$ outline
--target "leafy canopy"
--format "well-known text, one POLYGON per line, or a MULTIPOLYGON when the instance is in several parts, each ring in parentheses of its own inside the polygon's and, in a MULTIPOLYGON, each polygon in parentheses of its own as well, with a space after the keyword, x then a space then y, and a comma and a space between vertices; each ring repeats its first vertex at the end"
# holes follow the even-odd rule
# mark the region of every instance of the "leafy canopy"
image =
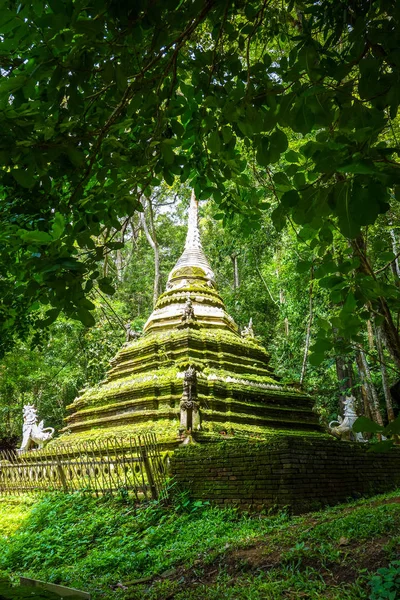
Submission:
POLYGON ((22 334, 33 321, 40 329, 55 320, 61 311, 91 326, 93 305, 87 295, 95 284, 106 293, 113 293, 110 279, 100 278, 95 263, 119 244, 109 233, 121 229, 126 218, 141 207, 139 200, 163 180, 172 185, 175 180, 191 183, 200 199, 213 197, 225 217, 240 210, 253 223, 265 205, 265 189, 253 187, 249 171, 268 175, 279 203, 272 216, 279 230, 290 216, 297 225, 310 230, 314 246, 324 252, 333 226, 351 239, 388 209, 389 191, 400 185, 398 148, 381 140, 393 123, 399 106, 400 4, 393 0, 260 1, 174 0, 135 1, 126 5, 114 0, 34 0, 25 2, 2 0, 0 15, 0 67, 3 75, 0 85, 0 115, 3 134, 0 139, 1 198, 0 249, 0 327, 3 351, 15 330, 22 334), (305 137, 297 152, 288 147, 288 136, 305 137), (36 315, 40 304, 48 308, 44 320, 36 315))

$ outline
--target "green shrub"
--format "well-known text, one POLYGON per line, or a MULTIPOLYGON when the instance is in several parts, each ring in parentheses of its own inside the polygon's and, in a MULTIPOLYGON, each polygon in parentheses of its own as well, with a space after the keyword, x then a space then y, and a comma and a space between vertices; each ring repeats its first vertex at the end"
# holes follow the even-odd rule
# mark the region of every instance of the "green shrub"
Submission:
POLYGON ((372 577, 369 583, 371 589, 370 600, 397 600, 400 596, 400 560, 391 562, 389 566, 390 567, 378 569, 377 574, 372 577))

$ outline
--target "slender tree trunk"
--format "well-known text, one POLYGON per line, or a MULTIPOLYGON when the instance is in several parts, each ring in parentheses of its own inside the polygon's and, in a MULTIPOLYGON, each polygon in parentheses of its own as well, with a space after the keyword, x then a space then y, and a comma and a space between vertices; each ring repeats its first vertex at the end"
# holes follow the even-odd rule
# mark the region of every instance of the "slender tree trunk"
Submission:
POLYGON ((372 414, 374 415, 374 419, 379 425, 383 425, 383 421, 382 416, 380 411, 378 394, 374 384, 372 380, 370 371, 364 351, 360 346, 358 357, 358 363, 360 374, 361 379, 366 389, 369 398, 369 402, 372 414))
MULTIPOLYGON (((283 289, 280 289, 279 294, 279 300, 281 307, 285 305, 285 303, 286 303, 284 294, 283 289)), ((284 320, 284 326, 285 336, 288 337, 289 335, 289 321, 287 317, 285 317, 284 320)))
POLYGON ((299 384, 302 385, 304 380, 307 366, 308 358, 308 353, 310 344, 311 336, 311 329, 313 317, 313 291, 314 273, 314 269, 312 265, 310 273, 309 299, 309 315, 307 327, 305 345, 303 357, 303 361, 299 384))
MULTIPOLYGON (((116 254, 116 265, 117 277, 118 281, 123 281, 124 272, 124 268, 122 251, 121 249, 117 249, 116 254)), ((125 239, 125 234, 129 223, 129 219, 126 219, 121 229, 121 242, 124 243, 125 239)))
POLYGON ((234 253, 231 257, 233 268, 233 276, 234 289, 235 291, 239 288, 240 284, 239 278, 238 259, 238 255, 234 253))
POLYGON ((264 286, 266 289, 272 301, 275 305, 278 305, 278 303, 274 298, 266 282, 258 265, 257 263, 256 265, 256 269, 264 286))
MULTIPOLYGON (((390 229, 389 231, 392 242, 392 249, 393 253, 396 257, 392 264, 392 270, 395 277, 395 281, 399 281, 400 279, 400 268, 398 255, 399 251, 399 249, 395 233, 393 229, 390 229)), ((390 219, 389 224, 392 225, 392 221, 390 219)))
MULTIPOLYGON (((108 277, 109 273, 109 254, 107 251, 104 255, 103 266, 103 277, 108 277)), ((104 233, 103 240, 103 244, 105 244, 110 234, 110 230, 108 227, 104 233)))
MULTIPOLYGON (((376 312, 376 308, 383 318, 382 329, 383 337, 386 346, 392 358, 400 370, 400 337, 398 331, 394 322, 386 299, 382 296, 377 298, 377 306, 373 306, 371 301, 367 302, 370 310, 376 312)), ((350 242, 355 254, 360 259, 360 263, 359 271, 369 276, 376 280, 376 277, 368 258, 366 254, 364 238, 360 235, 357 239, 350 242)))
POLYGON ((384 355, 382 342, 380 329, 378 325, 376 328, 376 342, 378 355, 380 363, 382 381, 382 385, 384 393, 385 398, 388 421, 393 421, 395 417, 390 389, 384 355))
POLYGON ((368 384, 367 384, 360 352, 357 352, 356 356, 356 360, 360 382, 360 389, 363 402, 365 416, 374 420, 374 412, 371 405, 370 396, 368 388, 368 384))
POLYGON ((370 318, 369 320, 368 318, 367 323, 368 343, 370 350, 373 350, 374 348, 374 334, 371 322, 370 318))
POLYGON ((341 402, 338 408, 341 408, 345 399, 349 394, 349 390, 352 390, 354 386, 353 375, 353 370, 351 365, 349 362, 345 362, 345 359, 341 356, 336 356, 335 360, 337 377, 341 394, 340 398, 341 402))
POLYGON ((374 420, 374 414, 372 413, 369 399, 367 391, 363 382, 363 380, 361 380, 362 382, 360 387, 361 395, 363 403, 364 411, 364 415, 372 420, 374 420))
MULTIPOLYGON (((148 214, 150 228, 148 227, 144 211, 140 213, 140 217, 142 226, 149 244, 152 247, 154 255, 154 264, 155 270, 153 292, 153 304, 155 307, 160 291, 160 258, 159 245, 157 239, 154 222, 154 215, 151 200, 147 198, 148 214)), ((146 208, 144 203, 143 206, 146 208)))
POLYGON ((123 270, 124 270, 122 253, 120 249, 117 249, 116 254, 116 262, 115 260, 116 267, 117 278, 120 283, 123 279, 123 270))
MULTIPOLYGON (((399 249, 395 231, 391 228, 389 231, 392 243, 392 251, 395 256, 395 260, 391 264, 391 268, 395 285, 400 288, 400 267, 398 253, 399 253, 399 249)), ((399 332, 399 326, 400 314, 398 311, 397 316, 397 329, 399 332)), ((389 225, 392 226, 393 224, 392 219, 389 219, 389 225)))

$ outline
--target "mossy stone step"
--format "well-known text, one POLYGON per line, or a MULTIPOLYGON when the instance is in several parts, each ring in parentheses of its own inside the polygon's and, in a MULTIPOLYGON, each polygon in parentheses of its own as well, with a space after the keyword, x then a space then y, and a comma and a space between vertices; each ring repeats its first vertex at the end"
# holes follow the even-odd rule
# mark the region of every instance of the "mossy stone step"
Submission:
MULTIPOLYGON (((33 588, 30 586, 20 586, 14 587, 10 584, 5 582, 0 582, 0 600, 11 600, 30 599, 34 598, 37 600, 60 600, 60 596, 51 592, 37 588, 33 588)), ((74 600, 74 597, 69 596, 69 600, 74 600)), ((78 600, 78 597, 75 597, 75 600, 78 600)))
MULTIPOLYGON (((39 586, 25 585, 12 586, 9 581, 4 579, 0 581, 0 600, 20 600, 24 599, 47 600, 61 600, 65 598, 69 600, 81 600, 84 595, 71 595, 71 591, 74 592, 75 590, 68 589, 69 592, 64 595, 47 590, 39 586)), ((62 586, 54 586, 55 588, 60 587, 62 590, 62 586)), ((47 584, 50 586, 53 584, 47 584)), ((85 597, 88 597, 87 593, 85 597)))

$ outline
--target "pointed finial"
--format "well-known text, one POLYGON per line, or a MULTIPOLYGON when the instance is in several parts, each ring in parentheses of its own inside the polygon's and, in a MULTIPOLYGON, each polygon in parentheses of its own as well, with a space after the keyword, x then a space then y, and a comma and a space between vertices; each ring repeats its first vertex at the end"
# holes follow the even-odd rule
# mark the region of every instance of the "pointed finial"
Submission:
MULTIPOLYGON (((177 287, 184 287, 188 285, 187 280, 188 272, 185 273, 180 269, 185 268, 193 269, 193 268, 202 270, 208 286, 215 287, 215 278, 212 270, 204 252, 201 241, 199 228, 198 209, 198 202, 192 189, 191 199, 188 214, 188 226, 186 240, 184 250, 168 277, 167 291, 177 287)), ((200 276, 198 272, 196 276, 200 276)))
POLYGON ((191 198, 188 216, 188 228, 186 240, 185 245, 185 249, 201 249, 202 247, 200 236, 198 220, 198 202, 196 198, 194 190, 192 190, 191 198))

